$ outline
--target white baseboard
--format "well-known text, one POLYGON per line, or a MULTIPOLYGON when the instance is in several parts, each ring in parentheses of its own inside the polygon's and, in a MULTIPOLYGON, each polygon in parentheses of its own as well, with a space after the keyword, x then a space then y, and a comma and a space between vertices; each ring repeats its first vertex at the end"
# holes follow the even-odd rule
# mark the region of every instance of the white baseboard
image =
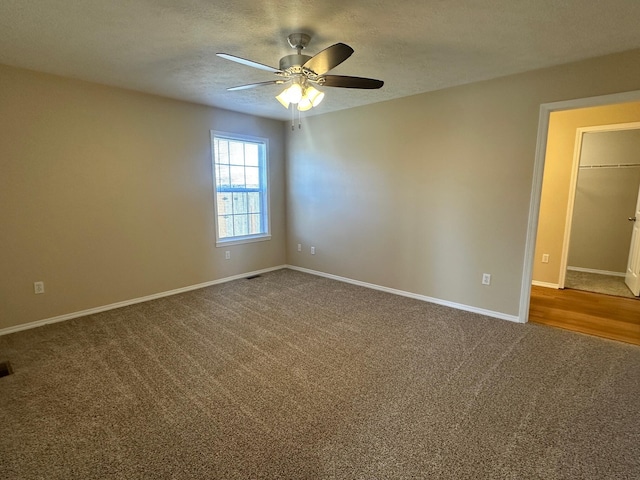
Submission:
POLYGON ((617 272, 600 270, 578 267, 567 266, 567 270, 580 272, 597 274, 604 275, 622 277, 626 276, 625 272, 617 272))
POLYGON ((439 299, 374 284, 291 265, 278 266, 240 274, 211 281, 137 298, 62 315, 5 328, 0 330, 0 336, 49 324, 56 323, 119 308, 156 299, 178 294, 259 274, 287 268, 352 284, 424 301, 457 309, 518 323, 520 322, 518 316, 506 314, 439 299))
POLYGON ((240 274, 198 284, 137 298, 80 311, 40 320, 5 328, 0 330, 0 336, 49 324, 56 323, 76 318, 94 314, 131 305, 169 296, 215 285, 256 275, 282 269, 288 267, 285 265, 278 266, 240 274))
POLYGON ((542 287, 550 288, 559 289, 559 284, 555 284, 551 283, 536 281, 537 280, 532 280, 532 285, 542 287))
POLYGON ((411 298, 474 313, 519 323, 521 322, 518 316, 506 314, 448 301, 422 295, 356 280, 292 265, 287 265, 286 268, 328 278, 339 281, 386 292, 411 298))

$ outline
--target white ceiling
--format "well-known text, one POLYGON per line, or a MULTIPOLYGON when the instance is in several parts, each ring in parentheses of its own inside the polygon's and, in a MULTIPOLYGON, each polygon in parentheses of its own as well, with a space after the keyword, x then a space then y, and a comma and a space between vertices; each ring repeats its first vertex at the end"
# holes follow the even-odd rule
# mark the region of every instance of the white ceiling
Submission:
POLYGON ((323 113, 621 51, 640 48, 640 0, 285 0, 0 0, 0 63, 116 86, 272 118, 287 119, 289 114, 274 98, 282 87, 270 86, 227 93, 226 87, 274 79, 272 74, 221 59, 214 53, 224 52, 277 67, 279 58, 294 52, 285 41, 289 33, 303 31, 313 35, 306 53, 312 55, 339 41, 354 47, 355 54, 330 73, 377 78, 386 81, 383 89, 374 91, 328 88, 324 102, 312 113, 323 113))

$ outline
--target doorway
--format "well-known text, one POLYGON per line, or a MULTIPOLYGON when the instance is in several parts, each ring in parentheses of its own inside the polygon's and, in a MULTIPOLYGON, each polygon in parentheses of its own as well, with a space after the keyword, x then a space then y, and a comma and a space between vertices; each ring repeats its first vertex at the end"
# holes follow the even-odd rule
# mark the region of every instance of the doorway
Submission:
POLYGON ((550 116, 552 112, 593 107, 605 106, 640 101, 640 91, 630 92, 551 103, 541 105, 538 126, 538 135, 534 166, 531 196, 528 219, 527 236, 525 246, 525 253, 519 312, 519 320, 526 323, 529 318, 529 306, 531 295, 534 265, 535 260, 536 244, 541 206, 543 177, 547 150, 550 116))
POLYGON ((572 181, 569 206, 565 234, 570 236, 565 243, 567 250, 563 252, 562 262, 563 274, 560 278, 559 287, 630 298, 637 298, 627 274, 639 247, 632 241, 640 181, 640 122, 623 124, 601 125, 577 129, 572 181))

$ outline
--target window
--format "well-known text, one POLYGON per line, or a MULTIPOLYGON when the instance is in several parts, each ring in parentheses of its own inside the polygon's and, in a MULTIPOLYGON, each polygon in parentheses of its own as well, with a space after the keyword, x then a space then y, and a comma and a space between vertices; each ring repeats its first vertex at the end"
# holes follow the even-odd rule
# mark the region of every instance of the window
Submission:
POLYGON ((217 240, 217 244, 241 243, 262 240, 270 239, 268 208, 267 163, 266 153, 267 149, 267 140, 263 139, 212 132, 212 142, 217 240))

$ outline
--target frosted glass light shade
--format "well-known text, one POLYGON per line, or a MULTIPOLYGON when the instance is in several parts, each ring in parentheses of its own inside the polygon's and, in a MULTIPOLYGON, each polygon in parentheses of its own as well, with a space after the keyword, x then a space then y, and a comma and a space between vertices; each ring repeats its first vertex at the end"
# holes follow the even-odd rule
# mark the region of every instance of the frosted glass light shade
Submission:
POLYGON ((301 111, 305 111, 310 110, 313 106, 311 100, 306 96, 304 96, 298 104, 297 110, 301 111))
POLYGON ((285 90, 275 97, 287 110, 289 107, 290 103, 286 98, 285 99, 287 90, 285 88, 285 90))
POLYGON ((309 86, 305 92, 305 97, 308 98, 314 108, 319 105, 323 99, 325 94, 311 86, 309 86))
POLYGON ((285 94, 285 98, 291 103, 295 104, 299 103, 303 96, 303 91, 301 85, 297 83, 293 83, 290 87, 283 92, 285 94))

